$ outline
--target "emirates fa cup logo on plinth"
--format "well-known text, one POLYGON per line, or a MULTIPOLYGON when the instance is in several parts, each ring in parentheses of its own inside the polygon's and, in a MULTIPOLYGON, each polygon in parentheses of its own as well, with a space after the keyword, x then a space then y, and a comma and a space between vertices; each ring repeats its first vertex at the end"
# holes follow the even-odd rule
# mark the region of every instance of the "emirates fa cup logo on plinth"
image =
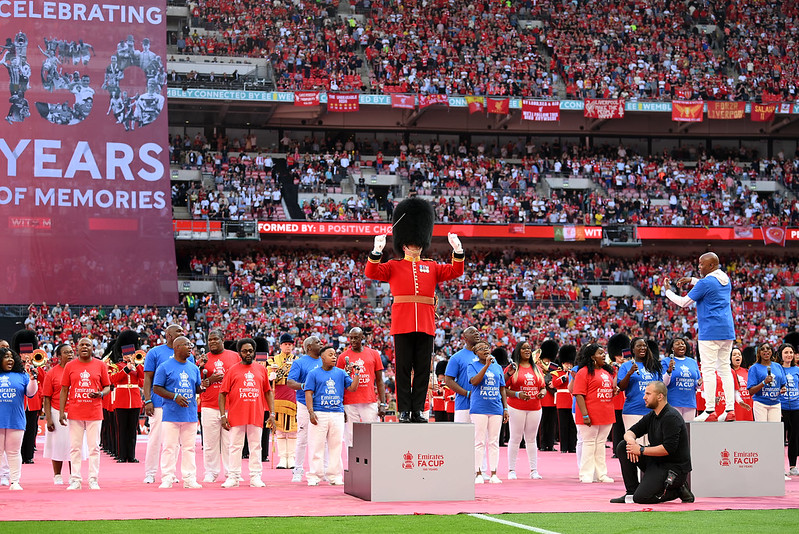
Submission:
POLYGON ((414 466, 413 461, 413 454, 411 454, 408 450, 403 456, 403 466, 402 464, 403 469, 413 469, 414 466))
POLYGON ((730 457, 730 453, 725 449, 720 453, 721 459, 719 463, 722 466, 727 467, 731 465, 730 457))

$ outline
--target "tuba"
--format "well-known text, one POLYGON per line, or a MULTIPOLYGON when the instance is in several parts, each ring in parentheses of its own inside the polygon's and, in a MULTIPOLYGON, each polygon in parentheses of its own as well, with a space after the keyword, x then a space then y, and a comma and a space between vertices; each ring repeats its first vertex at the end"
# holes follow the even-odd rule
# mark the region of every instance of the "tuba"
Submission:
POLYGON ((41 367, 47 364, 47 354, 45 350, 40 348, 33 351, 31 358, 31 364, 35 367, 41 367))

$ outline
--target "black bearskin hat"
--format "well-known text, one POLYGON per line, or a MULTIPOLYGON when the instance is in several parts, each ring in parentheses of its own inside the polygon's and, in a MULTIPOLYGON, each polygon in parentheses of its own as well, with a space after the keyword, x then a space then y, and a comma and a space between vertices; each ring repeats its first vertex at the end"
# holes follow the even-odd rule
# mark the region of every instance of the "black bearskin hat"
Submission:
POLYGON ((269 344, 266 338, 261 336, 258 336, 253 338, 256 344, 255 350, 256 354, 269 354, 269 344))
POLYGON ((561 366, 565 363, 569 363, 574 364, 576 359, 577 351, 576 347, 571 344, 567 344, 560 347, 558 355, 558 362, 561 366))
POLYGON ((795 332, 788 333, 784 338, 783 343, 789 344, 793 346, 796 351, 799 346, 799 332, 795 332))
POLYGON ((38 341, 35 331, 28 329, 23 329, 18 331, 13 335, 10 346, 14 352, 21 356, 24 354, 29 354, 38 348, 38 341), (31 345, 30 349, 27 348, 23 351, 19 350, 22 345, 31 345))
POLYGON ((446 369, 448 362, 447 360, 438 361, 435 367, 435 372, 436 376, 443 375, 447 374, 446 373, 446 369))
POLYGON ((660 351, 658 342, 652 339, 647 339, 646 341, 650 351, 651 351, 653 355, 656 360, 659 360, 660 351))
POLYGON ((400 257, 404 256, 403 245, 416 245, 421 247, 423 251, 430 246, 435 219, 435 212, 432 203, 418 197, 411 197, 400 202, 393 211, 393 247, 396 254, 400 257))
POLYGON ((114 362, 118 362, 122 360, 123 357, 122 348, 131 345, 134 347, 134 351, 141 348, 141 343, 140 338, 137 332, 133 330, 128 329, 119 333, 113 345, 113 349, 112 358, 114 362))
POLYGON ((508 366, 509 362, 508 354, 506 349, 502 347, 498 347, 492 350, 491 354, 494 358, 497 364, 498 364, 502 367, 508 366))
POLYGON ((607 353, 612 358, 622 354, 624 350, 630 349, 630 339, 625 333, 617 333, 608 340, 607 347, 607 353))
POLYGON ((554 362, 557 358, 559 347, 558 342, 552 339, 548 339, 543 341, 540 347, 541 352, 540 355, 540 359, 549 359, 550 362, 554 362))
POLYGON ((755 346, 750 346, 743 347, 742 354, 742 362, 741 366, 748 369, 752 365, 757 361, 757 350, 755 346))

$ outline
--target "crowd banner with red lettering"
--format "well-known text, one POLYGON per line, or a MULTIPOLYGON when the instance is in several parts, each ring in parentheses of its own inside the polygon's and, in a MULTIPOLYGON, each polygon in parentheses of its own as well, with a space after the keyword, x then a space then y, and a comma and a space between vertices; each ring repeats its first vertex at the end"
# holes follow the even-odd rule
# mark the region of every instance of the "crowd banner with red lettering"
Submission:
POLYGON ((703 118, 703 101, 672 101, 672 120, 679 122, 702 122, 703 118))
POLYGON ((485 97, 479 96, 466 96, 465 99, 470 114, 480 112, 484 112, 486 108, 485 97))
POLYGON ((316 106, 320 104, 319 96, 319 92, 313 91, 300 91, 294 93, 294 106, 316 106))
POLYGON ((620 99, 615 99, 611 100, 605 99, 586 99, 584 103, 584 117, 588 118, 603 119, 619 119, 624 118, 625 113, 624 100, 620 99))
POLYGON ((560 120, 560 102, 556 101, 540 101, 524 99, 522 102, 522 119, 531 121, 550 122, 556 122, 560 120))
POLYGON ((487 112, 493 114, 508 115, 510 111, 508 98, 496 98, 488 97, 487 102, 487 112))
POLYGON ((415 109, 415 95, 403 94, 391 94, 391 108, 410 109, 415 109))
POLYGON ((735 120, 745 118, 746 102, 716 101, 711 101, 707 103, 708 107, 708 119, 735 120))
POLYGON ((4 229, 0 243, 8 258, 3 264, 0 303, 19 304, 44 301, 77 304, 144 304, 173 305, 178 303, 170 182, 166 98, 166 3, 161 0, 123 0, 111 3, 60 0, 56 2, 12 2, 0 2, 0 42, 7 43, 0 53, 3 61, 0 109, 5 120, 0 131, 0 222, 4 229))
POLYGON ((429 95, 419 95, 419 107, 422 108, 437 104, 444 104, 448 106, 449 104, 448 96, 444 94, 433 94, 429 95))
POLYGON ((355 112, 359 111, 359 94, 355 93, 328 93, 328 111, 337 112, 355 112))
POLYGON ((751 120, 754 122, 768 122, 773 120, 775 116, 776 104, 762 104, 752 103, 751 114, 751 120))
POLYGON ((767 245, 773 244, 785 247, 787 228, 783 227, 775 227, 761 227, 764 244, 767 245))

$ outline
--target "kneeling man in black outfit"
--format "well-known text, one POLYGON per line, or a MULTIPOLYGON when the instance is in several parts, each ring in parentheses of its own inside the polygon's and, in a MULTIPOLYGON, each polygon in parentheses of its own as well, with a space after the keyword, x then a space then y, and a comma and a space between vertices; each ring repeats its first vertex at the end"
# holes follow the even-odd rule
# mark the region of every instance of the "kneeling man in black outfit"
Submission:
POLYGON ((645 404, 651 411, 625 433, 616 450, 625 484, 626 495, 611 499, 611 503, 628 503, 651 504, 669 501, 679 498, 684 502, 694 502, 694 497, 686 483, 686 478, 691 469, 690 451, 686 425, 680 413, 667 403, 667 387, 663 382, 655 381, 647 385, 644 395, 645 404), (651 445, 642 446, 634 440, 646 434, 651 445), (638 480, 638 468, 643 472, 641 481, 638 480))

